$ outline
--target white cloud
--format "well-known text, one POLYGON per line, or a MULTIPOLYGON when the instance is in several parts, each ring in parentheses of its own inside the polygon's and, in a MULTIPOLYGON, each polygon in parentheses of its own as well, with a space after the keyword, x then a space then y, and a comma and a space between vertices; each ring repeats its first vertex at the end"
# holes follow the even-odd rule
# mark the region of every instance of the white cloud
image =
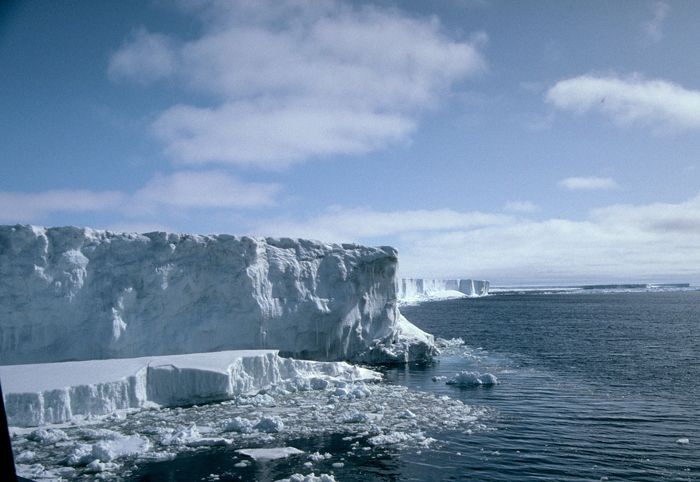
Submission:
MULTIPOLYGON (((281 189, 279 185, 271 183, 246 183, 222 171, 180 171, 167 175, 157 175, 144 186, 133 193, 117 191, 57 190, 33 193, 19 192, 0 192, 0 222, 19 222, 23 223, 39 221, 53 213, 110 212, 121 213, 127 216, 152 216, 164 210, 174 210, 181 211, 201 208, 230 209, 246 209, 273 206, 276 202, 276 196, 281 189)), ((124 224, 134 224, 130 221, 124 224)))
POLYGON ((341 152, 348 154, 359 154, 382 147, 386 144, 404 139, 415 127, 413 119, 407 116, 388 114, 378 112, 350 110, 342 111, 343 106, 331 111, 325 106, 305 105, 298 101, 274 106, 269 102, 254 101, 228 103, 214 109, 185 106, 175 106, 163 112, 154 125, 154 132, 167 146, 167 152, 175 159, 192 164, 223 160, 244 166, 274 168, 283 168, 291 162, 303 159, 312 154, 319 155, 341 152))
POLYGON ((302 221, 283 219, 268 220, 257 224, 255 230, 256 234, 295 237, 308 237, 316 239, 346 242, 413 232, 464 229, 481 226, 504 224, 510 222, 511 217, 499 214, 489 214, 478 212, 460 212, 449 209, 431 210, 377 211, 366 208, 352 208, 332 207, 324 213, 302 221))
POLYGON ((504 210, 513 212, 526 213, 531 213, 536 212, 540 210, 539 206, 529 201, 513 201, 505 203, 504 210))
POLYGON ((126 79, 131 79, 143 84, 148 84, 171 75, 174 71, 176 64, 175 52, 172 41, 164 35, 146 32, 142 27, 133 34, 118 51, 113 54, 110 60, 108 72, 111 78, 115 80, 126 79))
POLYGON ((652 18, 642 24, 642 28, 648 40, 653 43, 657 43, 663 39, 663 25, 665 20, 670 12, 670 7, 667 2, 656 1, 651 4, 652 18))
POLYGON ((611 76, 604 77, 591 75, 586 75, 560 81, 547 91, 545 100, 559 109, 582 113, 592 110, 599 110, 621 125, 636 124, 648 125, 657 130, 671 130, 700 129, 700 91, 687 89, 674 83, 663 80, 645 80, 637 75, 626 78, 611 76))
POLYGON ((569 177, 559 181, 558 186, 565 189, 572 190, 606 190, 615 189, 619 187, 617 183, 612 178, 606 177, 569 177))
POLYGON ((142 188, 135 193, 134 198, 137 205, 158 205, 171 206, 179 208, 251 208, 275 205, 275 195, 280 191, 280 185, 268 183, 245 183, 236 178, 221 171, 180 171, 169 175, 157 175, 142 188))
POLYGON ((87 190, 52 190, 34 193, 0 191, 0 222, 26 222, 39 219, 50 213, 66 211, 73 212, 94 212, 114 209, 120 206, 125 200, 124 194, 117 191, 108 191, 98 192, 87 190))
MULTIPOLYGON (((445 277, 460 276, 481 277, 497 282, 570 282, 620 280, 658 281, 671 280, 700 281, 697 268, 700 262, 700 195, 681 203, 658 203, 646 205, 618 205, 592 211, 586 220, 549 219, 538 221, 479 213, 468 213, 449 210, 394 211, 348 210, 337 208, 332 212, 296 223, 289 222, 278 230, 295 236, 318 237, 330 241, 344 241, 377 242, 377 237, 384 236, 380 242, 398 247, 401 273, 406 276, 445 277)), ((276 233, 274 223, 262 227, 276 233)))
POLYGON ((338 1, 306 3, 291 0, 279 2, 201 2, 190 9, 203 20, 203 33, 189 41, 163 40, 163 35, 144 33, 126 44, 111 58, 110 73, 144 83, 167 75, 186 89, 210 95, 209 105, 175 105, 160 114, 153 127, 156 134, 174 160, 189 163, 218 162, 277 169, 299 160, 335 154, 357 154, 409 139, 422 111, 432 108, 461 81, 485 70, 485 62, 477 48, 486 41, 483 33, 466 42, 447 37, 436 18, 412 18, 395 9, 350 6, 338 1), (165 45, 169 54, 160 51, 165 45))

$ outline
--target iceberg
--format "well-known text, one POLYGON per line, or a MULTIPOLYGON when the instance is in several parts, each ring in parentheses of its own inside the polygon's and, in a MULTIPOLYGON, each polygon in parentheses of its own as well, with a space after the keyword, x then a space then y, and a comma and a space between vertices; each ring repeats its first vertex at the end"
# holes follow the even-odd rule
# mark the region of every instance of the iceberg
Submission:
POLYGON ((398 293, 398 298, 401 303, 413 303, 432 300, 447 299, 466 297, 479 297, 489 295, 490 282, 485 280, 461 279, 432 279, 410 278, 403 278, 399 280, 398 293))
MULTIPOLYGON (((254 393, 271 386, 287 383, 299 388, 330 385, 338 382, 347 383, 378 380, 381 376, 373 371, 343 362, 319 362, 281 358, 276 350, 251 350, 247 351, 226 351, 181 355, 23 365, 0 366, 0 376, 8 421, 10 426, 39 426, 47 424, 68 422, 80 418, 107 415, 119 410, 146 408, 160 406, 169 407, 227 400, 243 394, 254 393)), ((280 431, 283 424, 275 418, 263 418, 255 429, 265 432, 280 431)), ((37 434, 49 440, 66 434, 45 431, 37 434)))
MULTIPOLYGON (((227 235, 193 235, 158 232, 129 234, 73 227, 41 228, 32 225, 0 226, 0 364, 15 364, 138 357, 233 350, 276 349, 282 354, 304 359, 379 362, 401 362, 428 359, 436 353, 432 337, 411 324, 398 310, 397 251, 390 247, 366 247, 353 244, 329 244, 302 239, 238 237, 227 235)), ((136 386, 118 396, 132 397, 136 386)))

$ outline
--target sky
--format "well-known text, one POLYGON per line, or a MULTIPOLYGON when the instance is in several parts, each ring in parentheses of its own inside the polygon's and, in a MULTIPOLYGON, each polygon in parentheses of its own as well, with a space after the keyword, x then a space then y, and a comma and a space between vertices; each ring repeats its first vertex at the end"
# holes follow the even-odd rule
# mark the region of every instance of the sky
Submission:
POLYGON ((73 225, 120 231, 165 231, 305 238, 397 247, 403 277, 487 278, 495 284, 568 284, 598 282, 700 282, 700 28, 700 7, 695 1, 504 1, 496 0, 390 1, 212 0, 96 2, 79 0, 67 2, 3 2, 0 8, 0 224, 73 225))

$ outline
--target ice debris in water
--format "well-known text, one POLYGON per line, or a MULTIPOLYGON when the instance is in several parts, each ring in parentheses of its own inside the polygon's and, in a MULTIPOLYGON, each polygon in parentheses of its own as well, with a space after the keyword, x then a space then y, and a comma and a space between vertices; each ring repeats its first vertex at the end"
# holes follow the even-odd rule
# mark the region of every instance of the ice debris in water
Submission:
MULTIPOLYGON (((485 429, 482 420, 488 412, 482 408, 471 407, 456 399, 427 392, 412 391, 406 387, 361 382, 351 383, 329 379, 330 386, 323 390, 303 392, 267 390, 263 404, 250 404, 255 397, 241 395, 227 401, 183 408, 158 408, 127 413, 125 417, 106 417, 66 424, 60 428, 15 429, 13 443, 16 453, 34 452, 36 457, 17 464, 21 476, 29 478, 79 478, 85 476, 112 479, 128 478, 135 466, 154 461, 170 460, 178 454, 201 450, 210 445, 229 445, 237 449, 283 447, 295 439, 344 433, 356 440, 357 450, 373 450, 386 445, 396 449, 419 448, 436 441, 425 434, 438 438, 440 431, 485 429), (360 396, 339 397, 335 392, 341 387, 344 394, 356 393, 360 396), (42 464, 31 464, 40 459, 42 464)), ((316 462, 329 458, 331 454, 311 453, 306 460, 316 462)), ((237 462, 241 468, 246 460, 237 462)))
POLYGON ((684 444, 689 444, 690 442, 688 438, 680 438, 676 440, 676 441, 677 444, 681 444, 686 445, 684 444))
POLYGON ((68 438, 67 434, 63 431, 59 429, 54 429, 50 428, 48 429, 40 428, 35 430, 28 435, 27 438, 29 440, 38 442, 42 444, 52 444, 64 440, 68 438))
POLYGON ((478 372, 462 371, 446 382, 447 384, 465 387, 474 386, 481 386, 479 385, 489 386, 498 384, 498 380, 496 376, 489 373, 479 374, 478 372))
POLYGON ((461 337, 448 339, 438 337, 435 339, 435 343, 438 348, 459 347, 465 345, 465 341, 461 337))
POLYGON ((272 433, 277 433, 281 432, 284 428, 284 424, 280 417, 272 416, 274 417, 263 417, 253 428, 261 432, 272 433))
POLYGON ((332 458, 332 456, 330 453, 326 453, 322 454, 318 451, 311 454, 307 457, 314 462, 318 462, 323 461, 323 460, 332 458))
POLYGON ((309 475, 297 474, 292 474, 289 478, 276 480, 276 482, 337 482, 333 475, 323 474, 316 476, 313 472, 309 475))
POLYGON ((225 420, 222 424, 222 430, 226 432, 251 433, 254 429, 253 428, 254 423, 250 420, 240 417, 236 417, 228 420, 225 420))
POLYGON ((294 447, 277 447, 275 448, 258 448, 240 449, 236 451, 241 454, 249 457, 254 460, 263 461, 274 460, 288 457, 291 455, 298 455, 305 452, 294 447))

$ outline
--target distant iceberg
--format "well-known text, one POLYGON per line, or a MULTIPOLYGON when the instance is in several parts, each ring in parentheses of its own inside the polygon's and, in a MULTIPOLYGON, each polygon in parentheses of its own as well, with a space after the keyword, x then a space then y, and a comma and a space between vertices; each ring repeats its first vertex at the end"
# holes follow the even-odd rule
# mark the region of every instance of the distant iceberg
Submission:
POLYGON ((489 295, 490 282, 485 280, 463 279, 432 279, 410 278, 403 278, 398 281, 398 296, 400 303, 407 304, 426 301, 467 297, 479 297, 489 295))

